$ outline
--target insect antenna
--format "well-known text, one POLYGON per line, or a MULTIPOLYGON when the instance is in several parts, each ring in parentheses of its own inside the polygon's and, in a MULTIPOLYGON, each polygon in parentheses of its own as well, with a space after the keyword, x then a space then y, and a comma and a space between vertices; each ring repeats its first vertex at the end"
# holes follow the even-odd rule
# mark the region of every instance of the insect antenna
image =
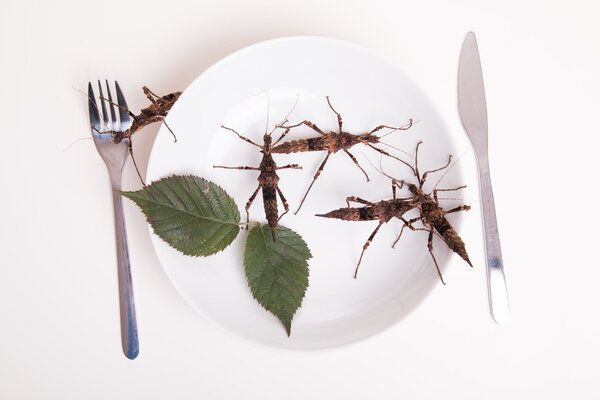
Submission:
POLYGON ((282 127, 288 120, 289 117, 295 109, 299 101, 299 93, 296 93, 296 100, 292 108, 280 122, 276 124, 269 134, 270 135, 278 128, 282 127))
MULTIPOLYGON (((264 89, 253 95, 255 96, 259 96, 264 93, 266 95, 267 101, 266 124, 265 127, 265 135, 267 135, 268 127, 269 123, 270 100, 270 98, 269 94, 266 89, 265 91, 264 89)), ((268 134, 269 135, 273 132, 269 133, 268 134)))
POLYGON ((94 138, 92 137, 83 137, 85 138, 80 138, 75 140, 68 145, 63 151, 64 152, 68 151, 74 144, 84 140, 91 140, 94 138))
POLYGON ((127 108, 123 106, 116 103, 110 99, 100 96, 99 98, 106 101, 110 104, 119 108, 126 112, 132 117, 136 116, 127 108))
MULTIPOLYGON (((108 122, 106 118, 109 117, 104 115, 105 109, 101 110, 90 97, 88 94, 79 89, 72 87, 75 90, 80 92, 86 96, 88 100, 92 100, 92 104, 95 104, 95 107, 99 114, 102 116, 101 121, 105 128, 107 128, 107 131, 100 132, 96 128, 92 128, 98 133, 104 133, 113 132, 110 130, 108 130, 108 122)), ((130 110, 125 107, 115 103, 112 100, 105 97, 102 94, 101 87, 100 89, 101 95, 100 93, 99 99, 108 102, 108 103, 121 109, 128 113, 131 118, 136 117, 130 110)), ((114 126, 113 129, 114 131, 114 126)))
MULTIPOLYGON (((96 109, 101 117, 102 115, 101 122, 104 123, 104 117, 102 114, 102 112, 98 107, 94 99, 91 98, 88 93, 86 93, 83 91, 73 86, 72 85, 72 89, 77 91, 81 93, 88 98, 88 104, 93 104, 96 109)), ((96 128, 92 127, 93 130, 100 134, 100 133, 104 133, 99 131, 96 128)))
POLYGON ((432 191, 436 189, 441 182, 442 180, 447 174, 463 157, 467 152, 468 151, 465 151, 451 164, 441 176, 438 180, 434 186, 432 191))
MULTIPOLYGON (((399 179, 397 179, 388 174, 383 170, 382 163, 383 155, 380 156, 380 160, 379 167, 375 166, 364 154, 362 155, 366 158, 368 163, 379 172, 393 181, 398 182, 404 182, 403 180, 399 179)), ((410 165, 408 166, 412 168, 410 165)), ((400 188, 402 187, 401 185, 400 188)))
MULTIPOLYGON (((270 98, 269 93, 265 90, 263 90, 263 91, 267 97, 267 108, 266 119, 265 134, 267 134, 268 129, 269 123, 270 105, 270 98)), ((268 135, 270 136, 272 132, 271 131, 268 135)))
MULTIPOLYGON (((459 198, 442 197, 438 197, 438 200, 456 201, 462 201, 466 200, 469 201, 473 201, 475 200, 459 198)), ((461 189, 466 187, 464 186, 459 188, 461 188, 461 189)), ((458 187, 457 189, 459 189, 458 187)))
POLYGON ((416 172, 414 168, 407 162, 389 153, 384 150, 378 148, 367 142, 366 145, 380 153, 380 154, 388 156, 399 161, 407 166, 416 174, 416 172))
POLYGON ((415 156, 414 155, 406 151, 392 145, 391 144, 379 141, 379 143, 384 144, 382 145, 387 146, 394 149, 411 157, 415 156))

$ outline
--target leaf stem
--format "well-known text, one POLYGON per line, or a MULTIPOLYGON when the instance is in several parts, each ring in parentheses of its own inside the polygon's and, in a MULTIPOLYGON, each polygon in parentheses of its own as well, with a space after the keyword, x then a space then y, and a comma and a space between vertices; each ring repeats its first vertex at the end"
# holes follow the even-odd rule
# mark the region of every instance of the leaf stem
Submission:
POLYGON ((262 224, 258 222, 254 221, 250 221, 248 222, 244 222, 236 223, 236 225, 241 226, 249 225, 254 226, 261 226, 262 224))

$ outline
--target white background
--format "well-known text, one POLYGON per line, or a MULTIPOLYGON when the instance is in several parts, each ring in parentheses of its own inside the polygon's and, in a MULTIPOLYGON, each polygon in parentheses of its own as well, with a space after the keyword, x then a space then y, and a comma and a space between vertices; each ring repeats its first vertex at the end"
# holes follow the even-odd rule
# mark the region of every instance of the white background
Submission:
MULTIPOLYGON (((600 270, 597 259, 596 158, 599 149, 600 67, 598 8, 593 1, 370 1, 259 1, 163 2, 3 1, 0 17, 0 181, 2 185, 0 200, 0 399, 163 399, 167 398, 252 399, 399 399, 599 398, 600 270), (471 271, 455 256, 446 272, 447 287, 438 286, 427 300, 407 319, 376 337, 348 347, 318 352, 289 352, 257 347, 229 336, 199 317, 172 288, 155 256, 143 215, 128 202, 126 211, 141 343, 141 355, 134 361, 127 360, 120 350, 112 213, 106 170, 90 140, 72 142, 89 135, 86 97, 77 91, 96 78, 118 79, 133 111, 147 105, 140 88, 146 84, 159 94, 183 89, 208 66, 235 50, 263 40, 290 35, 324 35, 364 45, 392 62, 415 80, 429 96, 452 130, 462 129, 456 111, 456 78, 459 49, 468 29, 477 33, 484 71, 490 124, 490 161, 513 315, 509 325, 499 327, 489 319, 480 236, 465 237, 476 268, 471 271)), ((157 127, 149 127, 137 138, 136 157, 144 172, 157 127)), ((131 164, 126 165, 124 187, 134 189, 139 185, 131 164)), ((479 224, 477 215, 465 219, 465 224, 479 224)))

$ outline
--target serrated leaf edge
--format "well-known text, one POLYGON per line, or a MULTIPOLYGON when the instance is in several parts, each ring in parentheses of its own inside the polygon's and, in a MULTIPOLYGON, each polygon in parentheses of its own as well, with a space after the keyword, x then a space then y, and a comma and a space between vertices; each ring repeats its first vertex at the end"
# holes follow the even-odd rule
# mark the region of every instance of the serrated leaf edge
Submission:
MULTIPOLYGON (((143 191, 146 187, 136 191, 114 191, 135 202, 145 216, 148 223, 158 237, 172 248, 177 251, 185 255, 195 257, 205 257, 217 254, 230 246, 237 237, 240 231, 240 224, 213 218, 204 217, 188 211, 183 211, 177 208, 159 203, 158 201, 140 197, 138 194, 143 191), (215 252, 213 247, 208 254, 202 254, 185 251, 177 247, 172 243, 162 238, 156 231, 151 220, 143 211, 137 200, 145 201, 154 205, 163 206, 176 212, 190 215, 200 219, 225 225, 232 225, 238 228, 229 244, 215 252)), ((220 185, 201 177, 189 174, 190 175, 171 175, 150 183, 150 185, 161 182, 173 178, 184 178, 199 179, 213 185, 219 189, 231 200, 233 213, 232 217, 240 219, 240 215, 239 210, 235 201, 220 185)), ((154 194, 149 192, 154 198, 154 194)), ((156 187, 160 190, 159 186, 156 187)))
MULTIPOLYGON (((259 304, 264 309, 276 317, 284 326, 289 337, 291 333, 291 324, 296 313, 302 305, 309 284, 310 270, 307 267, 306 285, 302 293, 302 296, 297 307, 291 315, 290 321, 286 322, 272 311, 267 309, 254 294, 248 275, 245 272, 245 277, 253 297, 259 304)), ((278 228, 281 228, 298 236, 305 244, 306 251, 308 252, 308 257, 300 259, 293 257, 294 260, 303 263, 306 268, 309 264, 308 260, 312 258, 312 254, 301 235, 289 228, 279 225, 278 228)), ((263 229, 266 225, 260 225, 252 229, 259 229, 261 237, 267 249, 270 250, 269 253, 274 250, 268 245, 267 239, 272 241, 271 235, 266 233, 263 229)), ((284 285, 280 285, 281 287, 286 289, 291 296, 296 300, 296 296, 284 285)), ((303 253, 304 249, 301 251, 294 246, 289 246, 298 253, 303 253)), ((268 293, 270 294, 276 281, 276 278, 271 284, 268 293)), ((281 239, 280 230, 276 233, 280 243, 281 243, 281 239)), ((290 257, 281 256, 286 262, 290 262, 290 257)), ((246 243, 246 247, 247 249, 249 234, 246 243)), ((273 265, 272 261, 269 265, 273 265)), ((255 278, 253 281, 260 278, 255 278)), ((245 256, 244 258, 244 265, 245 263, 245 256)), ((280 255, 282 253, 276 253, 280 255)))

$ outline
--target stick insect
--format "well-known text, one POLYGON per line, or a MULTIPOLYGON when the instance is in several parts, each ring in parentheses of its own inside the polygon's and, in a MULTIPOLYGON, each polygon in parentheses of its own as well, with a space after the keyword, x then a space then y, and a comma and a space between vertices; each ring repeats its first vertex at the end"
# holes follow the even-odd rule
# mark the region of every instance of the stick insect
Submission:
POLYGON ((416 202, 411 198, 396 198, 397 181, 392 180, 392 190, 393 198, 390 200, 384 200, 377 202, 371 202, 356 196, 351 196, 346 198, 347 207, 338 209, 325 214, 316 214, 316 216, 339 219, 349 221, 364 221, 379 220, 379 224, 371 234, 364 245, 357 265, 355 271, 354 276, 355 280, 364 254, 382 225, 388 222, 393 218, 403 219, 403 214, 416 207, 416 202), (350 207, 350 202, 366 205, 363 207, 350 207))
POLYGON ((276 242, 276 229, 278 222, 289 210, 289 206, 281 190, 278 185, 279 177, 275 171, 288 168, 293 169, 302 169, 298 164, 291 164, 279 167, 276 164, 272 156, 273 147, 289 132, 290 128, 286 128, 280 137, 272 144, 272 133, 282 125, 286 123, 289 116, 295 107, 292 109, 280 124, 275 125, 274 129, 267 133, 268 121, 268 111, 267 114, 267 124, 263 138, 263 145, 258 144, 243 136, 233 129, 222 125, 221 128, 228 130, 234 133, 241 139, 260 149, 263 156, 259 167, 243 166, 232 167, 228 166, 212 166, 217 168, 260 171, 258 178, 258 186, 249 199, 246 204, 245 209, 247 217, 247 224, 249 221, 249 209, 260 190, 262 189, 264 210, 266 218, 271 230, 273 241, 276 242), (278 214, 277 195, 279 195, 285 211, 280 217, 278 214))
MULTIPOLYGON (((169 131, 173 135, 175 143, 177 140, 175 134, 166 123, 165 118, 170 110, 181 94, 183 92, 174 92, 161 97, 155 94, 147 87, 143 86, 142 90, 152 104, 141 110, 139 115, 135 115, 127 108, 114 103, 109 92, 109 99, 104 98, 101 92, 99 96, 103 99, 127 112, 132 120, 131 126, 126 131, 117 131, 111 130, 98 133, 110 133, 115 143, 119 143, 125 138, 129 138, 129 144, 128 148, 136 171, 143 185, 146 186, 144 182, 136 162, 133 152, 132 135, 148 125, 157 122, 163 122, 169 131)), ((120 88, 117 93, 120 95, 120 88)), ((104 114, 107 111, 103 110, 104 114)), ((100 85, 100 91, 102 90, 100 85)))
POLYGON ((428 238, 427 247, 436 267, 440 280, 446 285, 433 251, 433 237, 435 232, 450 249, 459 255, 472 267, 471 263, 462 240, 446 218, 447 214, 471 209, 469 205, 462 205, 449 210, 442 209, 439 204, 438 192, 445 191, 454 191, 466 188, 466 185, 450 189, 440 189, 434 188, 431 193, 424 193, 423 187, 428 175, 445 169, 449 166, 452 159, 451 154, 446 164, 442 167, 424 172, 421 176, 418 166, 418 151, 421 141, 417 145, 415 155, 415 166, 410 168, 417 179, 418 185, 393 178, 382 170, 380 172, 392 180, 393 200, 385 200, 375 203, 364 200, 354 196, 347 198, 348 207, 317 216, 347 220, 380 220, 379 224, 370 236, 364 246, 354 275, 355 279, 363 256, 382 224, 387 222, 393 217, 400 219, 403 223, 400 233, 392 247, 399 241, 405 227, 415 231, 419 230, 428 232, 428 238), (396 188, 402 188, 405 184, 412 195, 410 198, 396 199, 396 188), (403 214, 412 208, 416 208, 419 212, 419 216, 409 220, 405 219, 403 214), (349 201, 367 205, 361 208, 349 208, 349 201), (422 222, 424 228, 417 228, 412 225, 418 221, 422 222))
POLYGON ((404 163, 404 161, 375 146, 385 136, 398 130, 407 130, 414 124, 411 118, 408 124, 402 127, 394 127, 386 125, 380 125, 376 127, 369 132, 361 134, 352 134, 343 130, 342 123, 342 117, 333 107, 328 96, 326 96, 327 102, 332 111, 336 114, 339 128, 338 132, 331 131, 327 133, 318 128, 313 122, 305 120, 297 124, 289 126, 281 126, 287 129, 286 134, 289 129, 297 127, 301 125, 306 125, 318 132, 320 136, 304 139, 292 140, 273 147, 272 153, 290 153, 316 151, 327 151, 326 155, 314 176, 312 181, 305 193, 298 208, 295 212, 296 215, 302 206, 308 194, 315 182, 322 172, 331 154, 343 150, 363 173, 368 181, 370 180, 368 175, 358 162, 354 155, 349 152, 350 148, 357 144, 362 143, 382 154, 396 159, 404 163), (393 129, 392 131, 382 136, 375 135, 375 133, 385 128, 393 129))

